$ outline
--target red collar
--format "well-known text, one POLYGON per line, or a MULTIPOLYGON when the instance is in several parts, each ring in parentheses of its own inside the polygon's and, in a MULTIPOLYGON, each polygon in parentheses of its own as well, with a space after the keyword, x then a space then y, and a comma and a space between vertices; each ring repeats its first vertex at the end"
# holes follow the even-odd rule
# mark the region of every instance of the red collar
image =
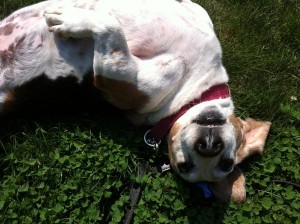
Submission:
POLYGON ((202 95, 188 104, 184 106, 176 113, 160 120, 151 130, 151 137, 152 137, 157 140, 161 140, 168 132, 172 127, 175 122, 185 113, 192 107, 203 102, 218 99, 223 99, 227 98, 231 96, 228 84, 224 83, 225 84, 220 84, 212 87, 206 91, 202 93, 202 95))

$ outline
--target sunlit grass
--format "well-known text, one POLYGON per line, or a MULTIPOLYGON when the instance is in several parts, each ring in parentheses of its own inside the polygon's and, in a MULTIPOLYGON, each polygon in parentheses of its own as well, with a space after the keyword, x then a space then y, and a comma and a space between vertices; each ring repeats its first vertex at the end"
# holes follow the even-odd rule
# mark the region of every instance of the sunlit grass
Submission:
MULTIPOLYGON (((116 112, 105 111, 100 114, 86 111, 69 115, 49 116, 38 118, 19 118, 13 117, 0 120, 0 163, 1 171, 0 194, 0 223, 120 223, 129 204, 129 193, 132 180, 139 182, 144 188, 141 200, 136 209, 135 223, 300 223, 299 215, 300 149, 300 59, 300 1, 262 0, 200 0, 198 1, 209 13, 214 23, 215 29, 223 48, 223 60, 230 77, 230 86, 238 115, 244 118, 249 116, 258 119, 272 121, 273 124, 264 155, 252 158, 242 165, 247 181, 247 201, 242 205, 224 205, 217 202, 209 203, 202 198, 200 193, 191 191, 185 183, 172 173, 154 175, 149 173, 143 178, 138 177, 137 162, 145 160, 145 147, 142 141, 143 130, 132 126, 116 112)), ((37 1, 2 0, 0 4, 0 18, 20 7, 37 1)), ((151 160, 155 161, 158 156, 152 155, 151 160)))

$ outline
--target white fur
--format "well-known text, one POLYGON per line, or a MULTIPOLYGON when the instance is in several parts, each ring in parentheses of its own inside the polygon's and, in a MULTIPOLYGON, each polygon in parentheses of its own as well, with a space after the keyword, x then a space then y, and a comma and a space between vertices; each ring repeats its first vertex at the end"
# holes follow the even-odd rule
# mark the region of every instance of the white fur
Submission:
MULTIPOLYGON (((0 43, 6 41, 7 46, 23 33, 28 35, 24 44, 29 46, 29 40, 35 39, 36 46, 26 48, 26 53, 18 59, 18 63, 12 71, 7 68, 0 69, 0 89, 10 89, 19 86, 44 73, 51 79, 73 75, 80 81, 87 72, 93 68, 95 75, 101 75, 118 80, 130 82, 137 86, 138 90, 151 97, 149 102, 137 112, 142 118, 143 122, 152 124, 164 117, 173 113, 185 104, 197 97, 210 86, 228 81, 226 72, 221 62, 221 48, 214 32, 212 22, 204 9, 191 1, 159 0, 131 0, 128 8, 128 1, 118 0, 85 1, 81 0, 64 0, 60 1, 48 1, 24 8, 14 14, 24 11, 38 12, 41 16, 22 21, 14 20, 20 23, 21 30, 16 30, 8 37, 0 36, 0 43), (104 42, 109 43, 105 46, 121 48, 126 53, 121 58, 104 52, 100 45, 104 42), (124 66, 112 67, 112 61, 121 61, 124 66), (75 37, 73 42, 55 37, 54 34, 64 38, 75 37), (84 49, 84 57, 79 59, 77 52, 84 49), (48 33, 46 22, 54 33, 48 33), (41 17, 45 8, 46 21, 41 17), (94 44, 88 38, 94 38, 94 44), (42 41, 43 45, 39 46, 42 41)), ((5 19, 0 24, 5 24, 5 19)))
MULTIPOLYGON (((135 119, 143 123, 154 124, 161 119, 176 112, 183 106, 197 98, 212 86, 228 82, 228 77, 221 60, 222 54, 220 44, 214 32, 212 23, 206 11, 199 5, 187 0, 54 0, 30 6, 16 12, 4 20, 0 22, 0 29, 11 22, 19 25, 8 35, 0 35, 0 43, 6 43, 0 47, 0 54, 9 49, 12 44, 21 43, 21 47, 14 54, 14 59, 7 65, 3 62, 0 66, 0 93, 12 90, 43 74, 53 80, 59 77, 75 76, 79 83, 89 71, 93 72, 95 77, 99 76, 132 84, 137 90, 147 96, 149 100, 135 111, 136 115, 135 119)), ((188 155, 196 159, 196 172, 191 172, 192 177, 186 179, 191 181, 220 179, 227 174, 218 172, 214 168, 221 155, 217 156, 212 160, 198 158, 191 146, 197 133, 191 128, 179 138, 175 139, 175 162, 184 161, 188 155), (181 141, 185 141, 186 147, 180 149, 181 141)), ((227 119, 233 112, 233 105, 231 98, 220 100, 216 100, 195 106, 177 121, 183 127, 190 125, 191 121, 210 104, 214 104, 227 119)), ((232 126, 227 122, 223 129, 222 138, 226 139, 226 150, 222 153, 232 159, 234 144, 232 126)), ((0 94, 0 110, 5 98, 5 94, 0 94)))
POLYGON ((191 182, 195 182, 200 180, 213 181, 219 181, 228 175, 232 171, 224 172, 218 168, 218 164, 222 158, 226 158, 236 160, 236 141, 234 133, 234 128, 228 119, 233 113, 233 104, 231 98, 227 98, 225 99, 220 99, 204 102, 193 107, 189 110, 176 121, 175 125, 180 128, 175 135, 171 137, 170 141, 172 146, 172 152, 174 156, 174 167, 176 170, 176 164, 185 162, 190 159, 195 166, 189 173, 180 174, 183 179, 191 182), (222 132, 220 136, 224 141, 225 149, 219 154, 213 157, 205 157, 198 155, 194 148, 195 143, 199 137, 198 128, 200 126, 192 122, 201 114, 211 106, 214 106, 224 118, 227 118, 226 123, 219 127, 222 127, 222 132))
POLYGON ((197 97, 210 86, 228 81, 226 72, 221 62, 221 48, 213 30, 213 25, 205 10, 198 5, 188 1, 180 3, 173 0, 131 0, 131 7, 128 7, 127 2, 122 0, 103 0, 96 3, 94 11, 69 7, 46 10, 45 16, 51 30, 65 37, 93 37, 95 41, 93 68, 95 75, 101 75, 118 80, 122 80, 133 83, 141 91, 151 97, 148 104, 137 112, 144 117, 144 122, 153 124, 163 117, 173 113, 185 104, 197 97), (115 47, 120 48, 124 51, 122 57, 113 55, 100 47, 103 42, 110 43, 105 46, 110 49, 115 47), (112 66, 116 60, 124 65, 116 67, 112 66))

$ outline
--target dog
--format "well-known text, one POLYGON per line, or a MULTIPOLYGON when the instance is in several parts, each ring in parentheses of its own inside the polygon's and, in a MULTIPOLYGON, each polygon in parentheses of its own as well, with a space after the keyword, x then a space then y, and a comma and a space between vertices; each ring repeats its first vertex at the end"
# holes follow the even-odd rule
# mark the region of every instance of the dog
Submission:
POLYGON ((137 124, 149 124, 154 126, 148 134, 156 146, 163 137, 167 138, 170 163, 175 172, 185 180, 189 182, 207 181, 213 192, 220 200, 227 201, 231 198, 236 202, 243 202, 246 197, 244 176, 237 165, 247 157, 255 153, 262 153, 271 123, 252 119, 242 120, 234 115, 234 107, 228 84, 228 75, 222 63, 222 50, 213 28, 213 24, 208 14, 201 6, 188 0, 51 0, 32 5, 18 10, 0 22, 0 113, 4 114, 10 110, 22 94, 16 94, 17 90, 26 88, 32 82, 39 84, 39 78, 43 77, 51 81, 63 80, 72 77, 79 86, 88 75, 92 75, 94 85, 108 102, 119 108, 128 112, 131 121, 137 124))

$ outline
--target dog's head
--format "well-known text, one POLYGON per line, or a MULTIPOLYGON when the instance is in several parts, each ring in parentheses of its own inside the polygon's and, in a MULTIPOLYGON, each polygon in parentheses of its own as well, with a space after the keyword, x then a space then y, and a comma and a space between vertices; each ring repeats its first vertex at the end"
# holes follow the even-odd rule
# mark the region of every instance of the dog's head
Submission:
MULTIPOLYGON (((263 149, 270 126, 270 122, 262 122, 251 119, 243 120, 232 115, 232 107, 231 103, 225 100, 221 100, 219 104, 209 102, 197 105, 192 108, 177 121, 174 124, 170 132, 168 141, 170 162, 174 170, 184 179, 189 182, 207 181, 210 182, 231 185, 229 192, 238 187, 233 185, 238 183, 244 186, 244 180, 242 174, 235 165, 239 163, 246 157, 254 153, 261 153, 263 149)), ((217 194, 218 188, 217 184, 212 184, 213 191, 217 194)))

